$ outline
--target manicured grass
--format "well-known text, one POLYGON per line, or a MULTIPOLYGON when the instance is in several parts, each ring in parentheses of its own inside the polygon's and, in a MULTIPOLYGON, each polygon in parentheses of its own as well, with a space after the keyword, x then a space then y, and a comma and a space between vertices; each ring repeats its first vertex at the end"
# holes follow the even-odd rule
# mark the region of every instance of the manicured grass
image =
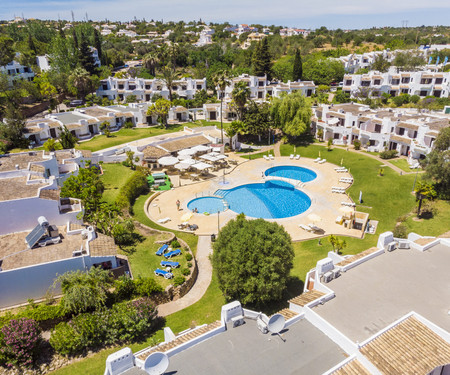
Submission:
MULTIPOLYGON (((406 172, 413 172, 418 170, 416 169, 411 169, 406 159, 400 158, 402 159, 392 159, 386 160, 389 162, 406 172)), ((419 171, 421 170, 420 168, 419 171)))
POLYGON ((248 155, 243 155, 240 157, 247 159, 252 160, 260 158, 263 158, 265 154, 267 156, 271 154, 272 155, 274 155, 272 150, 269 151, 256 153, 248 155))
POLYGON ((118 163, 103 163, 102 166, 103 174, 101 175, 101 179, 105 185, 105 189, 103 195, 103 200, 111 204, 115 202, 121 188, 134 172, 133 170, 118 163))
POLYGON ((450 201, 436 201, 436 205, 437 213, 433 218, 427 219, 421 219, 419 220, 415 219, 415 215, 411 215, 404 223, 407 227, 409 232, 414 232, 421 235, 426 236, 437 236, 446 232, 450 230, 450 201))

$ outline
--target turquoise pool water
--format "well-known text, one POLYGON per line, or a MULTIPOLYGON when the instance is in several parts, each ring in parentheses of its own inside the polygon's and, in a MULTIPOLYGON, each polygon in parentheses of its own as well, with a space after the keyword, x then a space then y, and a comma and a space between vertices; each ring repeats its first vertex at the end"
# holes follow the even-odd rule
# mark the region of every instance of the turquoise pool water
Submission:
POLYGON ((267 169, 265 172, 265 176, 274 176, 281 177, 298 180, 304 182, 308 182, 313 180, 318 176, 315 172, 307 168, 295 166, 277 166, 267 169))
POLYGON ((306 211, 311 206, 311 199, 304 193, 296 189, 290 184, 283 181, 278 181, 274 180, 263 183, 248 184, 239 186, 229 190, 221 189, 216 191, 215 194, 224 198, 227 202, 230 209, 237 213, 243 213, 247 216, 252 217, 270 219, 284 218, 298 215, 306 211))
POLYGON ((189 210, 197 209, 199 213, 203 213, 207 212, 211 214, 217 213, 218 211, 223 212, 225 208, 223 199, 220 198, 207 196, 208 197, 202 197, 191 200, 187 205, 189 210))

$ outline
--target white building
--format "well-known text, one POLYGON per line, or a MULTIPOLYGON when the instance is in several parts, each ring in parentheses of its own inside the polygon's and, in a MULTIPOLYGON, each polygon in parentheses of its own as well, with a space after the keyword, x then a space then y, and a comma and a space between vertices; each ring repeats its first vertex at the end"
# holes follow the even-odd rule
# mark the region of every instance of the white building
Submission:
MULTIPOLYGON (((149 79, 135 78, 121 79, 110 77, 108 79, 102 80, 99 88, 97 91, 97 96, 103 97, 112 100, 124 101, 129 95, 135 95, 138 101, 150 101, 154 94, 158 94, 167 99, 169 96, 169 91, 164 81, 159 79, 149 79)), ((206 90, 206 78, 202 79, 182 78, 182 79, 174 81, 172 85, 172 92, 183 98, 192 99, 198 90, 206 90)))
POLYGON ((18 60, 20 54, 16 53, 16 58, 5 66, 0 66, 0 73, 6 74, 10 83, 16 79, 22 79, 32 81, 35 75, 31 68, 26 66, 22 65, 18 60))
POLYGON ((383 74, 372 70, 367 74, 348 74, 344 76, 343 83, 343 91, 347 93, 352 97, 360 95, 372 97, 380 97, 382 93, 387 93, 394 97, 402 94, 417 95, 421 97, 429 96, 442 97, 448 97, 450 88, 450 72, 433 72, 429 71, 407 72, 403 71, 396 73, 391 71, 383 74))
POLYGON ((124 36, 132 38, 135 38, 137 35, 137 33, 131 30, 120 29, 116 34, 118 36, 124 36))
POLYGON ((310 32, 309 30, 294 28, 284 28, 280 30, 280 36, 285 37, 300 35, 304 36, 304 37, 308 36, 310 32))
POLYGON ((364 148, 369 151, 380 152, 386 148, 390 150, 397 150, 400 155, 408 156, 411 165, 415 164, 415 160, 422 158, 432 150, 433 143, 441 129, 449 126, 450 115, 441 113, 422 113, 411 110, 397 110, 389 109, 371 110, 368 106, 357 104, 341 104, 339 105, 322 105, 315 110, 317 121, 313 121, 312 126, 317 136, 317 131, 322 130, 324 140, 332 139, 335 144, 347 145, 352 144, 355 140, 359 140, 364 148))
MULTIPOLYGON (((294 82, 288 81, 287 83, 277 82, 269 82, 266 76, 262 77, 250 76, 245 74, 232 79, 230 84, 225 88, 224 99, 229 102, 232 98, 232 92, 236 83, 239 82, 246 82, 250 90, 250 99, 255 100, 265 100, 268 96, 279 97, 284 92, 288 94, 297 91, 301 91, 304 96, 309 97, 315 92, 315 86, 313 81, 306 81, 294 82)), ((220 94, 218 90, 218 97, 220 100, 220 94)))

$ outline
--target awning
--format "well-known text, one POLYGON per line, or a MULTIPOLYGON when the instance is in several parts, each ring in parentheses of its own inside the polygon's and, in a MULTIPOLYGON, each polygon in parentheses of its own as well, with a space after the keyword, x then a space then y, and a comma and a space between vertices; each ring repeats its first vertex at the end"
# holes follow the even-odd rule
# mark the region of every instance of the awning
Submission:
POLYGON ((338 123, 339 123, 340 120, 337 118, 332 118, 328 120, 327 119, 327 124, 330 125, 334 125, 338 123))
POLYGON ((202 171, 200 170, 204 170, 212 167, 211 165, 203 162, 200 162, 191 166, 196 169, 202 171))
POLYGON ((179 162, 178 158, 171 156, 166 156, 168 157, 163 157, 157 160, 160 165, 169 166, 177 164, 179 162))

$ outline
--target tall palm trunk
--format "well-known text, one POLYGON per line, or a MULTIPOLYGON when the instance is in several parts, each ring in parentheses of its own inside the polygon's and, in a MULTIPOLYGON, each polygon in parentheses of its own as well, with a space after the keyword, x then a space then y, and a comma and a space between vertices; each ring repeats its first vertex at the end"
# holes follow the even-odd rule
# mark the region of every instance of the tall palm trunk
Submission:
POLYGON ((220 113, 221 129, 221 141, 222 145, 224 143, 223 134, 223 109, 222 111, 223 103, 223 95, 221 92, 221 102, 220 113))

